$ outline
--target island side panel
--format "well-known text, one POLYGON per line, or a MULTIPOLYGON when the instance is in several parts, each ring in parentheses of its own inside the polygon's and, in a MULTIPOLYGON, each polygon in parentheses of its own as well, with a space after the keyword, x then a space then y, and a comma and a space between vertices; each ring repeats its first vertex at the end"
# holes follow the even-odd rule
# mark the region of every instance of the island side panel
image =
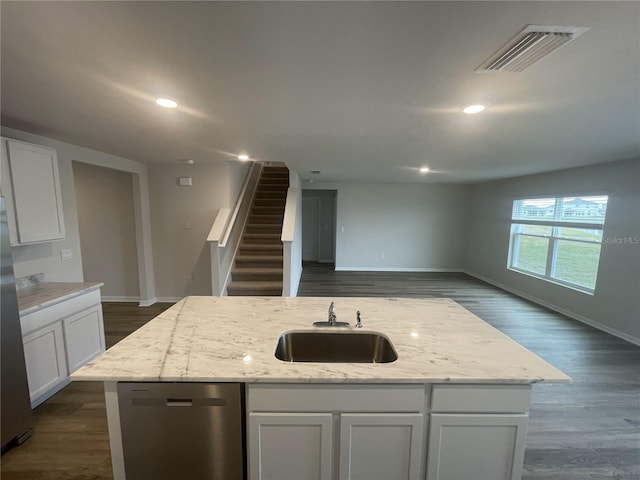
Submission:
POLYGON ((117 389, 117 382, 104 382, 105 398, 110 445, 114 480, 126 480, 120 420, 120 416, 117 389))

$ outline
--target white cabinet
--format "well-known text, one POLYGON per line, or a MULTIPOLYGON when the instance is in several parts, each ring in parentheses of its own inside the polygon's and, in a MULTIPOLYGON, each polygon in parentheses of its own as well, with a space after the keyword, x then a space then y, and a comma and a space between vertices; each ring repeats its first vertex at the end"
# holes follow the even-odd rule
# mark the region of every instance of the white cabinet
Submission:
POLYGON ((263 480, 281 480, 288 479, 311 480, 332 480, 332 414, 328 413, 319 414, 301 413, 253 413, 249 415, 250 446, 250 461, 252 468, 252 478, 263 480))
POLYGON ((430 420, 427 474, 428 480, 520 480, 524 455, 530 398, 530 386, 471 386, 455 385, 437 386, 433 388, 430 420))
POLYGON ((12 245, 20 245, 65 239, 65 230, 57 156, 55 149, 9 139, 3 139, 0 151, 2 155, 2 169, 0 178, 2 192, 7 200, 8 221, 10 226, 10 240, 12 245))
POLYGON ((100 291, 93 290, 74 297, 21 316, 21 324, 28 382, 32 407, 37 406, 70 382, 69 375, 103 351, 105 347, 100 291))
POLYGON ((66 356, 70 372, 73 372, 105 350, 104 330, 101 306, 97 305, 93 307, 63 319, 63 325, 65 337, 66 356))
POLYGON ((383 414, 340 414, 340 480, 396 479, 401 480, 416 479, 420 478, 422 450, 423 414, 396 414, 387 413, 383 414))
POLYGON ((41 398, 50 396, 64 386, 69 383, 62 327, 61 323, 57 322, 41 328, 23 337, 24 350, 30 396, 32 404, 41 398))
POLYGON ((425 394, 424 385, 261 385, 248 385, 249 435, 249 475, 252 480, 338 480, 419 480, 423 469, 423 445, 425 394))

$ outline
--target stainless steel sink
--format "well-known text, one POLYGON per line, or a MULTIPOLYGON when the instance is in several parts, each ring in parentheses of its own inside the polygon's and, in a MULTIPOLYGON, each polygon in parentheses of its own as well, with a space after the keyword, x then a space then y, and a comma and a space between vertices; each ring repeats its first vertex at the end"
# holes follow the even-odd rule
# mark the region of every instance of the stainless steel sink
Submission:
POLYGON ((316 331, 289 331, 284 333, 279 337, 275 355, 280 360, 290 362, 318 362, 341 363, 385 363, 394 362, 398 357, 394 347, 386 336, 373 332, 362 332, 344 331, 338 332, 316 331))

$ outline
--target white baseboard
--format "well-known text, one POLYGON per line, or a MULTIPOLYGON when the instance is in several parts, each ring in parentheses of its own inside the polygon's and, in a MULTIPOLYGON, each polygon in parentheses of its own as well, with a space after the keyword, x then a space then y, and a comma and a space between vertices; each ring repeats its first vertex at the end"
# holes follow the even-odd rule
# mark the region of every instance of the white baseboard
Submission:
POLYGON ((371 272, 424 272, 447 273, 461 273, 466 271, 463 269, 437 268, 419 268, 397 267, 336 267, 334 271, 371 272))
POLYGON ((154 297, 150 299, 144 299, 146 300, 140 299, 139 306, 142 307, 150 306, 157 302, 159 300, 155 297, 154 297))
POLYGON ((557 312, 573 319, 619 338, 635 345, 640 346, 640 338, 635 337, 626 333, 600 323, 587 317, 575 313, 551 303, 526 293, 490 279, 474 272, 467 270, 463 271, 471 276, 511 293, 557 312))
POLYGON ((102 295, 101 300, 105 302, 112 302, 116 303, 121 302, 138 302, 140 301, 140 297, 134 296, 108 296, 102 295))
POLYGON ((184 298, 185 297, 158 297, 153 299, 153 303, 159 302, 160 303, 176 303, 184 298))

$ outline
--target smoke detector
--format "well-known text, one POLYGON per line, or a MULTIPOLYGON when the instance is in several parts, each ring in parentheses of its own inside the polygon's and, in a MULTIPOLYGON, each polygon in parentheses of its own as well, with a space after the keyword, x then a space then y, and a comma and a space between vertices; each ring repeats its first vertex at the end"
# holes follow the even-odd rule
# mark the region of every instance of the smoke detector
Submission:
POLYGON ((521 72, 540 60, 573 40, 589 29, 585 27, 528 25, 505 45, 492 55, 474 71, 479 72, 521 72))

